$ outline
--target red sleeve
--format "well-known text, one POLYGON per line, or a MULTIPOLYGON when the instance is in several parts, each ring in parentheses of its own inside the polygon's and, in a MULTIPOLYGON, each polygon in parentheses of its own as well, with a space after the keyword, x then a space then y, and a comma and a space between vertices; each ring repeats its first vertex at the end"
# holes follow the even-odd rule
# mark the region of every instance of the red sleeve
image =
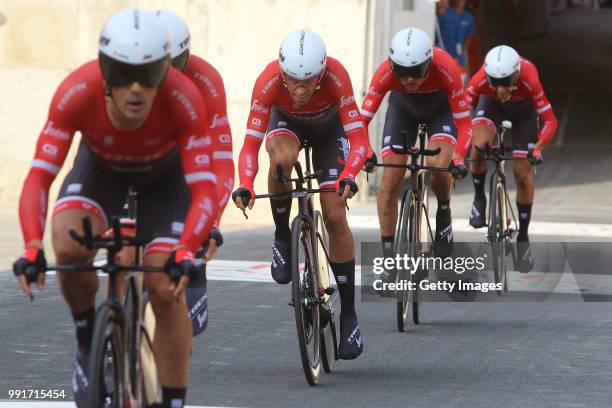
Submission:
POLYGON ((472 126, 468 102, 466 100, 464 92, 459 68, 452 58, 447 53, 434 53, 434 67, 437 71, 438 77, 440 78, 447 93, 454 121, 457 128, 457 144, 454 152, 462 157, 466 156, 470 146, 472 135, 472 126))
POLYGON ((223 80, 219 73, 213 66, 197 56, 192 55, 189 59, 188 67, 186 71, 198 88, 205 103, 208 115, 208 135, 217 142, 217 149, 213 153, 212 161, 213 169, 216 179, 216 190, 219 203, 219 210, 214 226, 219 227, 220 219, 232 193, 234 182, 234 166, 232 148, 232 139, 231 130, 227 114, 227 108, 226 97, 223 80))
POLYGON ((538 139, 544 146, 550 143, 556 132, 558 124, 558 122, 551 105, 545 94, 539 79, 539 75, 534 65, 525 60, 521 67, 521 78, 524 74, 527 88, 530 89, 534 105, 541 120, 541 127, 538 135, 538 139))
POLYGON ((467 86, 466 91, 466 100, 472 109, 475 106, 482 91, 482 87, 486 85, 487 83, 484 70, 484 66, 482 66, 470 80, 467 86))
POLYGON ((366 125, 368 125, 380 106, 385 96, 389 89, 389 84, 392 77, 391 67, 387 59, 384 62, 380 64, 371 80, 368 92, 363 102, 361 109, 361 114, 366 125))
POLYGON ((87 82, 81 78, 84 67, 68 75, 59 87, 53 97, 50 106, 47 120, 38 138, 34 158, 23 186, 19 202, 19 216, 25 245, 34 240, 42 240, 44 232, 48 207, 49 189, 64 162, 72 141, 73 135, 77 128, 77 119, 82 115, 81 108, 87 105, 86 95, 89 91, 87 82))
POLYGON ((214 221, 218 213, 218 203, 216 189, 217 180, 212 165, 212 159, 214 152, 218 150, 218 142, 207 133, 208 129, 207 117, 205 105, 197 89, 186 77, 182 77, 183 81, 177 81, 181 86, 180 90, 190 102, 196 114, 189 115, 183 104, 175 103, 172 115, 181 125, 178 142, 182 166, 190 193, 190 205, 184 223, 184 231, 178 243, 187 246, 194 254, 209 236, 214 221))
POLYGON ((331 79, 328 83, 335 91, 341 122, 350 144, 348 156, 345 161, 344 169, 338 178, 337 187, 340 181, 345 178, 354 179, 361 169, 365 161, 369 142, 366 128, 359 112, 359 108, 356 103, 350 78, 345 68, 338 61, 332 61, 331 65, 328 61, 328 66, 325 77, 335 75, 339 81, 337 83, 331 79))
POLYGON ((270 95, 276 92, 276 88, 281 82, 280 74, 278 71, 278 64, 270 63, 266 68, 259 76, 254 86, 252 94, 250 111, 247 123, 247 128, 243 146, 239 155, 238 168, 240 183, 240 187, 246 188, 254 195, 254 180, 258 170, 258 153, 261 145, 264 139, 269 120, 271 107, 271 99, 270 95))

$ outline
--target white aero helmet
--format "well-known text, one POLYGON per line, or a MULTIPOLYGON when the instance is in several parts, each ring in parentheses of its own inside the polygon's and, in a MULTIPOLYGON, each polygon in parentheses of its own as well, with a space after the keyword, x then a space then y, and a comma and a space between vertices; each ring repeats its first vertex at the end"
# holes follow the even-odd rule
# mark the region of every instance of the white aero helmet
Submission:
POLYGON ((99 39, 99 62, 102 73, 108 87, 129 85, 135 82, 139 83, 143 86, 153 88, 159 87, 166 75, 170 64, 169 38, 165 26, 157 19, 153 13, 140 9, 134 8, 120 11, 112 15, 106 22, 99 39))
POLYGON ((172 64, 174 67, 182 71, 186 65, 189 57, 190 49, 190 33, 187 25, 183 18, 174 12, 167 10, 157 10, 156 15, 163 23, 167 29, 170 40, 170 45, 172 64))
POLYGON ((520 72, 520 57, 516 50, 511 47, 505 45, 501 45, 491 49, 485 57, 484 68, 488 82, 492 87, 499 86, 513 87, 515 84, 520 72))
POLYGON ((426 76, 432 61, 432 41, 426 33, 418 28, 410 27, 400 31, 392 38, 389 54, 389 58, 394 75, 399 78, 406 77, 421 78, 426 76))
POLYGON ((315 77, 322 73, 326 65, 326 48, 324 43, 320 36, 311 30, 303 28, 289 33, 284 39, 281 44, 279 52, 279 63, 282 72, 292 78, 299 80, 303 80, 315 77))

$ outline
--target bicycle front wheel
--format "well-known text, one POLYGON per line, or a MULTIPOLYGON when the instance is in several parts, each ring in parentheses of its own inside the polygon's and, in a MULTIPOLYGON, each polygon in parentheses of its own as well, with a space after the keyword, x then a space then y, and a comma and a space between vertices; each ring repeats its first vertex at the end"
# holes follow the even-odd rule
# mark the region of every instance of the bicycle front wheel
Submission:
POLYGON ((491 180, 489 216, 488 238, 491 248, 492 258, 492 262, 494 270, 494 278, 497 288, 501 285, 502 289, 496 289, 497 296, 503 295, 503 289, 506 285, 506 251, 504 239, 504 235, 506 219, 505 210, 505 198, 503 194, 503 188, 500 181, 493 175, 491 180))
POLYGON ((319 286, 316 263, 313 248, 313 241, 317 238, 312 236, 311 223, 297 216, 292 223, 292 235, 291 244, 292 294, 296 325, 301 359, 304 372, 309 385, 314 386, 319 382, 321 367, 321 344, 319 298, 319 286))
POLYGON ((108 304, 102 304, 96 314, 96 319, 94 328, 88 375, 89 381, 87 396, 87 406, 94 408, 116 408, 123 407, 125 402, 124 387, 125 380, 124 349, 122 319, 113 307, 108 304))

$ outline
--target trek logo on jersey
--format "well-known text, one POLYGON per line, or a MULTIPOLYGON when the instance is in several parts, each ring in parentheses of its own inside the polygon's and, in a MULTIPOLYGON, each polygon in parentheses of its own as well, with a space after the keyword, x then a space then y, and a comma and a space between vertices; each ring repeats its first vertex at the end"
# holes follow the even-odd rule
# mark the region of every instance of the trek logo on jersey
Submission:
POLYGON ((325 70, 325 75, 329 77, 336 85, 338 88, 342 87, 341 81, 339 79, 333 72, 325 70))
POLYGON ((259 104, 257 99, 255 99, 252 104, 251 107, 251 111, 262 113, 266 114, 269 113, 269 109, 259 104))
POLYGON ((212 81, 206 76, 199 72, 194 72, 194 77, 201 82, 207 87, 211 94, 213 98, 215 98, 219 97, 218 91, 217 90, 212 81))
POLYGON ((215 114, 212 119, 211 123, 210 128, 215 128, 228 125, 229 123, 227 116, 220 116, 217 114, 215 114))
POLYGON ((58 152, 58 148, 56 145, 49 143, 44 143, 42 147, 42 151, 46 154, 53 157, 57 156, 58 152))
POLYGON ((274 83, 278 81, 280 77, 279 75, 275 75, 266 83, 262 90, 263 93, 265 94, 269 93, 268 92, 274 84, 274 83))
POLYGON ((438 71, 442 73, 446 78, 449 82, 449 83, 453 83, 454 81, 449 72, 445 69, 441 67, 438 67, 438 71))
POLYGON ((70 99, 76 94, 83 91, 87 88, 87 83, 83 81, 69 88, 66 92, 61 98, 57 106, 58 110, 63 111, 70 99))
POLYGON ((194 148, 200 148, 208 146, 212 143, 211 138, 207 136, 202 136, 192 135, 188 140, 187 146, 185 148, 186 150, 190 150, 194 148))
POLYGON ((355 102, 355 98, 354 95, 351 95, 347 97, 341 95, 340 108, 342 108, 351 104, 355 102))
POLYGON ((65 131, 62 130, 56 127, 52 120, 48 121, 47 125, 43 131, 43 134, 62 140, 68 140, 71 136, 69 132, 65 131))
POLYGON ((173 89, 171 94, 181 103, 187 112, 189 116, 192 121, 196 121, 198 118, 196 111, 191 102, 184 94, 179 91, 175 89, 173 89))

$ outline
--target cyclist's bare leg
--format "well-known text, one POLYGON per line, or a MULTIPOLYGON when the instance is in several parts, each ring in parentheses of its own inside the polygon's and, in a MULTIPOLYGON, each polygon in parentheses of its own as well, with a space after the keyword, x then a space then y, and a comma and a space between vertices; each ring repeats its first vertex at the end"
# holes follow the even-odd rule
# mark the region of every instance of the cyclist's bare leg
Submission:
MULTIPOLYGON (((52 242, 57 264, 85 265, 92 262, 94 254, 68 236, 71 229, 82 235, 82 221, 85 216, 89 216, 92 223, 92 234, 102 234, 104 226, 102 220, 91 213, 83 210, 75 209, 59 212, 52 217, 52 242)), ((95 272, 57 272, 58 281, 63 296, 73 314, 84 312, 94 306, 95 298, 99 283, 95 272)))
MULTIPOLYGON (((382 237, 395 235, 395 229, 398 213, 398 197, 406 171, 404 168, 390 168, 384 167, 383 174, 377 198, 377 209, 380 227, 382 237)), ((391 155, 382 159, 384 164, 406 164, 408 158, 403 155, 391 155)))
POLYGON ((513 163, 513 172, 517 189, 516 200, 518 203, 529 204, 533 202, 534 198, 533 168, 534 167, 525 160, 515 160, 513 163))
MULTIPOLYGON (((290 191, 292 187, 291 183, 282 184, 278 179, 276 168, 277 164, 281 164, 285 173, 290 174, 294 164, 297 160, 299 153, 299 146, 296 140, 291 136, 278 136, 266 142, 266 149, 270 158, 270 166, 268 176, 268 184, 269 192, 279 192, 290 191)), ((285 198, 280 198, 277 200, 282 200, 285 198)))
MULTIPOLYGON (((472 146, 476 146, 481 149, 484 149, 487 143, 491 143, 495 135, 495 131, 493 128, 483 125, 476 125, 473 127, 472 146)), ((473 173, 481 173, 487 171, 488 163, 485 161, 474 161, 470 163, 470 171, 473 173)), ((479 152, 474 148, 471 149, 470 157, 473 159, 482 158, 483 154, 479 152)))
MULTIPOLYGON (((171 287, 173 283, 169 276, 164 273, 146 273, 145 282, 156 320, 154 339, 155 360, 160 382, 163 386, 177 388, 185 388, 187 384, 188 367, 192 340, 192 327, 189 319, 184 291, 178 299, 173 296, 171 287)), ((145 256, 142 265, 162 267, 168 258, 167 254, 154 253, 145 256)))
MULTIPOLYGON (((441 149, 440 153, 434 156, 427 156, 426 161, 427 165, 437 167, 448 168, 453 154, 454 148, 451 144, 440 140, 433 140, 428 144, 427 148, 433 150, 439 148, 441 149)), ((431 177, 431 184, 433 192, 439 201, 446 201, 450 200, 451 192, 453 181, 451 174, 448 172, 432 172, 431 177)))
POLYGON ((325 227, 329 235, 329 241, 330 261, 337 263, 341 263, 349 261, 355 258, 355 252, 353 236, 347 222, 345 204, 341 197, 334 193, 324 193, 320 195, 320 200, 325 227))

